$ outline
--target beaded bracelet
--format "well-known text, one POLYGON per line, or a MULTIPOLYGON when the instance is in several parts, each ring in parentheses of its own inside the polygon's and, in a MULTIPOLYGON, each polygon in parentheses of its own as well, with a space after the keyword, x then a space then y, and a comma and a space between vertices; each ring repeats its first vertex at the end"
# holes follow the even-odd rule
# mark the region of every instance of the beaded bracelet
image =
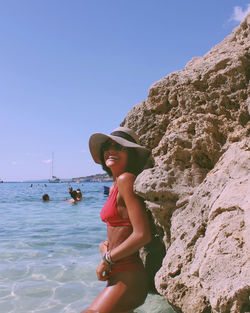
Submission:
POLYGON ((106 264, 110 266, 114 264, 115 262, 114 263, 110 255, 110 251, 109 251, 105 253, 102 258, 105 264, 106 264))
POLYGON ((106 258, 106 252, 102 257, 103 260, 105 264, 109 265, 110 266, 111 265, 106 258))
POLYGON ((109 251, 111 250, 107 251, 106 256, 107 261, 112 265, 116 263, 112 260, 111 255, 111 251, 109 251))

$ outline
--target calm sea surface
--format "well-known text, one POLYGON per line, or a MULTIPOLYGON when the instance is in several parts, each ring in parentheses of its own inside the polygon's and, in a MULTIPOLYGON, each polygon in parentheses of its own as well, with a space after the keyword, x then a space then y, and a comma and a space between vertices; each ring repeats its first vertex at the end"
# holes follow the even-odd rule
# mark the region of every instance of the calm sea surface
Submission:
MULTIPOLYGON (((100 210, 107 198, 103 192, 103 187, 112 183, 95 183, 71 184, 74 189, 81 188, 83 195, 83 200, 76 205, 63 200, 71 198, 68 193, 69 184, 64 183, 47 185, 34 183, 32 188, 30 183, 2 183, 0 189, 0 313, 79 313, 89 305, 92 301, 105 286, 105 282, 99 282, 96 278, 95 269, 100 259, 98 246, 101 241, 106 238, 106 226, 100 219, 99 214, 100 210), (42 202, 42 196, 45 192, 49 194, 51 201, 46 203, 42 202)), ((159 295, 149 295, 144 305, 134 311, 138 313, 169 313, 173 312, 168 305, 159 295)))

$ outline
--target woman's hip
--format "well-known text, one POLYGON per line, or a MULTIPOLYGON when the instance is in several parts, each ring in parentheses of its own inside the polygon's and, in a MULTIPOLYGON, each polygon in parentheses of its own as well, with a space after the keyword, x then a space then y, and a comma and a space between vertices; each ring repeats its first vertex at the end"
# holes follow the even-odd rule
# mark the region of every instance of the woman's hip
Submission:
POLYGON ((125 272, 129 271, 133 271, 141 273, 144 275, 146 275, 145 269, 141 260, 138 256, 129 256, 118 261, 114 264, 111 267, 110 273, 110 277, 117 273, 125 272))

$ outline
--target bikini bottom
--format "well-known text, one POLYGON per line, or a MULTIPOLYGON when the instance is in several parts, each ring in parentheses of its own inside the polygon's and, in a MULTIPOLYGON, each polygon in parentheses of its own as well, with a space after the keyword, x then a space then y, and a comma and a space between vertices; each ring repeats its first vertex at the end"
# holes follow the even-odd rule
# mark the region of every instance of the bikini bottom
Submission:
POLYGON ((117 273, 125 271, 135 271, 140 272, 146 275, 146 273, 145 269, 141 260, 138 256, 129 256, 118 261, 114 264, 112 265, 110 273, 109 272, 110 276, 111 276, 117 273))

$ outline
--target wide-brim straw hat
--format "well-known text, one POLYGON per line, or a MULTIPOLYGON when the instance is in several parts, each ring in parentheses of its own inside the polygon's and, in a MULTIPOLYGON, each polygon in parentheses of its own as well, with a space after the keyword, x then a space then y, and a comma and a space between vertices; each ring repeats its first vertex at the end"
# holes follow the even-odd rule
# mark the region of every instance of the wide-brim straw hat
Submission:
POLYGON ((105 134, 101 133, 96 133, 92 135, 91 136, 89 140, 89 148, 92 156, 95 162, 99 164, 102 164, 101 159, 102 150, 101 148, 102 144, 106 142, 109 138, 110 139, 116 142, 125 147, 131 148, 135 148, 137 150, 138 156, 138 157, 142 159, 142 162, 146 160, 150 154, 150 150, 140 145, 139 141, 139 137, 136 135, 134 131, 128 128, 124 127, 118 127, 112 131, 110 135, 105 134))

